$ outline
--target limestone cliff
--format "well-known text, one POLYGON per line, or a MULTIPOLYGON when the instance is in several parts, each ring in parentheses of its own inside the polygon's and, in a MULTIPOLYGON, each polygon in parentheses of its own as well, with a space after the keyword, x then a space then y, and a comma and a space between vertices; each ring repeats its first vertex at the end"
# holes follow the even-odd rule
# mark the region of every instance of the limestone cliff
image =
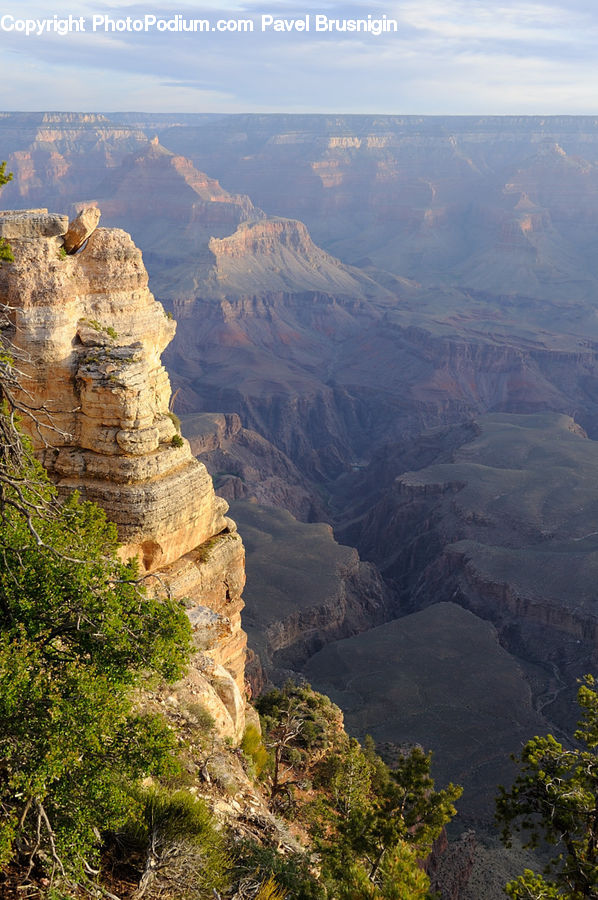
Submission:
POLYGON ((338 544, 330 526, 322 522, 308 524, 299 522, 285 509, 266 506, 242 499, 231 504, 244 536, 247 553, 248 582, 244 623, 248 634, 250 650, 254 655, 250 664, 249 681, 257 689, 264 685, 264 678, 280 684, 293 672, 302 671, 303 663, 324 646, 343 638, 366 631, 395 616, 394 595, 387 588, 375 566, 362 561, 354 548, 338 544))
POLYGON ((215 718, 221 733, 239 739, 244 727, 244 670, 246 638, 240 623, 244 577, 244 551, 234 523, 226 517, 227 503, 216 496, 205 466, 193 457, 188 442, 180 437, 168 409, 171 391, 168 377, 159 357, 175 333, 175 325, 151 294, 141 254, 127 233, 118 229, 95 228, 79 252, 66 254, 67 218, 42 209, 0 213, 0 235, 10 241, 16 261, 0 268, 0 302, 10 310, 14 344, 22 361, 28 400, 38 410, 37 419, 47 426, 30 434, 42 461, 61 491, 78 490, 83 498, 99 503, 118 527, 123 558, 138 557, 141 574, 154 575, 147 583, 164 585, 187 604, 198 652, 184 690, 196 694, 215 718))

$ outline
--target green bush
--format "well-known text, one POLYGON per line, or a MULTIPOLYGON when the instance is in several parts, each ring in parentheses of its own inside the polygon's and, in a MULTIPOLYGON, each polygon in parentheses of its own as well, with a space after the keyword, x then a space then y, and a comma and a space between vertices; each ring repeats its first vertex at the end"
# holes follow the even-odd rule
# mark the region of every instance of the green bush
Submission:
POLYGON ((520 833, 526 836, 526 847, 554 846, 555 851, 541 875, 528 870, 505 887, 508 896, 516 899, 565 897, 569 900, 581 900, 598 897, 598 822, 596 798, 598 793, 598 684, 594 676, 587 674, 578 691, 578 703, 583 714, 574 735, 576 745, 564 745, 551 734, 533 737, 525 744, 517 761, 521 769, 509 791, 501 787, 496 801, 498 822, 502 825, 502 840, 509 848, 513 834, 520 833))
POLYGON ((184 444, 184 440, 180 434, 176 434, 172 437, 171 442, 172 446, 178 448, 182 447, 184 444))
MULTIPOLYGON (((174 769, 175 735, 161 717, 140 713, 133 708, 132 691, 152 677, 180 678, 189 654, 190 625, 179 603, 148 595, 137 580, 136 564, 123 564, 116 558, 117 538, 115 526, 107 522, 104 512, 91 503, 80 503, 76 495, 59 505, 55 491, 25 445, 24 457, 17 468, 5 453, 1 457, 3 503, 0 518, 0 755, 2 759, 0 845, 2 864, 23 855, 69 882, 84 880, 86 865, 97 863, 99 851, 98 833, 119 827, 137 808, 130 786, 150 775, 158 776, 174 769)), ((0 426, 7 434, 5 412, 0 426)))
POLYGON ((142 795, 143 811, 137 834, 145 846, 145 870, 139 883, 138 894, 148 900, 166 896, 175 897, 179 900, 210 900, 228 885, 230 864, 223 835, 216 827, 212 816, 204 803, 185 791, 178 791, 173 794, 154 788, 142 795))
POLYGON ((268 765, 270 761, 270 756, 263 742, 261 733, 255 724, 249 723, 245 730, 241 744, 241 749, 245 755, 251 762, 253 773, 258 778, 268 765))
POLYGON ((14 257, 10 245, 3 237, 0 241, 0 261, 14 262, 14 257))
MULTIPOLYGON (((10 246, 6 240, 2 238, 0 241, 0 261, 6 261, 11 262, 15 260, 10 246)), ((13 177, 12 173, 6 173, 6 161, 0 162, 0 188, 10 181, 11 181, 13 177)))
MULTIPOLYGON (((83 321, 88 325, 98 332, 102 332, 114 339, 118 339, 118 332, 111 326, 103 326, 98 320, 92 319, 84 319, 83 321)), ((67 256, 66 252, 63 247, 60 251, 64 251, 64 255, 62 258, 67 256)))

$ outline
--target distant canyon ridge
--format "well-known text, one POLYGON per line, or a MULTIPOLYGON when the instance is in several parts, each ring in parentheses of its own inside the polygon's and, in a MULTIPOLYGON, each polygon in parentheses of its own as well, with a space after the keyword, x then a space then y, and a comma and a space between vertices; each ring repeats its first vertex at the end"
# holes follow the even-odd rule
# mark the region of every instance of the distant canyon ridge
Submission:
MULTIPOLYGON (((152 291, 179 324, 165 358, 184 432, 249 536, 246 600, 255 687, 305 668, 315 685, 324 685, 344 708, 355 732, 377 731, 380 742, 422 741, 441 753, 448 720, 456 722, 440 773, 458 780, 474 770, 475 799, 464 800, 469 822, 488 822, 495 770, 508 777, 508 765, 498 764, 532 732, 571 727, 576 678, 597 667, 598 611, 594 580, 598 510, 595 500, 598 426, 598 117, 474 117, 1 113, 0 157, 15 176, 0 195, 3 208, 45 208, 67 214, 97 205, 104 225, 124 228, 142 251, 152 291), (476 730, 475 667, 482 657, 501 718, 493 747, 476 730), (383 684, 397 725, 373 718, 383 684), (431 711, 417 734, 409 732, 422 706, 431 711), (347 659, 362 682, 362 695, 351 686, 347 659), (377 667, 376 648, 384 648, 384 672, 377 667), (421 647, 407 656, 400 647, 421 647)), ((487 735, 492 709, 480 720, 487 735)))

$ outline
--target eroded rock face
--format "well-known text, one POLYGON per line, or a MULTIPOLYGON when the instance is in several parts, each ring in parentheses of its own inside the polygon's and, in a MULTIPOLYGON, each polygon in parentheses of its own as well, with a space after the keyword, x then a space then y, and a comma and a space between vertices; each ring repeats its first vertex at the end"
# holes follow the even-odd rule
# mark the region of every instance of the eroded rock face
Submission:
POLYGON ((123 558, 138 557, 141 572, 159 574, 156 584, 167 584, 176 596, 186 598, 199 652, 195 662, 195 681, 210 686, 204 700, 222 733, 238 739, 244 730, 244 680, 245 636, 240 623, 244 577, 244 551, 234 523, 225 517, 227 503, 216 496, 205 466, 194 459, 187 441, 181 438, 168 409, 171 392, 169 379, 159 357, 174 334, 175 324, 151 295, 141 254, 125 231, 102 228, 92 231, 83 250, 72 256, 62 253, 68 220, 38 209, 0 214, 0 230, 10 241, 16 261, 0 268, 0 302, 10 308, 14 343, 22 355, 29 396, 45 429, 31 435, 39 455, 61 491, 78 490, 83 498, 99 503, 118 527, 123 558))
POLYGON ((577 679, 596 668, 598 657, 598 614, 595 591, 598 557, 596 522, 598 506, 598 447, 571 417, 550 413, 523 415, 495 413, 480 417, 468 427, 431 432, 421 444, 420 460, 406 452, 392 481, 393 448, 388 449, 385 469, 381 453, 375 466, 353 480, 355 504, 347 513, 347 527, 336 530, 342 540, 354 542, 362 556, 378 565, 386 580, 398 591, 402 612, 416 611, 440 601, 456 602, 495 624, 504 647, 528 663, 541 665, 547 673, 539 682, 532 681, 537 709, 547 708, 559 728, 574 730, 577 679), (376 493, 375 478, 385 487, 376 493))

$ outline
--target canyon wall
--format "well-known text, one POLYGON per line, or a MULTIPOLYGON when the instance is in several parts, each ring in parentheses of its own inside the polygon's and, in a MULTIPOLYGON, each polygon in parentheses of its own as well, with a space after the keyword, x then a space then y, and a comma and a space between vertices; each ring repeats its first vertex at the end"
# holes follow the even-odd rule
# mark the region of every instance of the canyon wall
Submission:
POLYGON ((21 400, 34 408, 39 427, 28 426, 36 451, 61 492, 79 491, 81 498, 99 503, 118 527, 122 558, 136 557, 150 590, 167 589, 185 604, 194 629, 196 653, 183 691, 191 691, 209 709, 221 733, 238 741, 244 730, 244 672, 246 640, 240 621, 244 580, 244 550, 234 522, 226 516, 227 503, 216 496, 205 466, 193 457, 188 442, 179 435, 175 417, 169 415, 170 383, 159 357, 175 333, 175 324, 150 292, 141 254, 127 233, 118 229, 95 228, 77 254, 65 253, 68 218, 40 209, 0 213, 0 236, 10 241, 15 261, 0 268, 0 299, 12 322, 11 338, 23 375, 21 400))
POLYGON ((285 508, 300 521, 326 521, 326 513, 321 499, 290 459, 281 451, 255 431, 243 427, 238 414, 200 413, 183 417, 182 429, 190 444, 192 453, 203 462, 213 478, 215 490, 228 501, 254 499, 263 505, 285 508))

